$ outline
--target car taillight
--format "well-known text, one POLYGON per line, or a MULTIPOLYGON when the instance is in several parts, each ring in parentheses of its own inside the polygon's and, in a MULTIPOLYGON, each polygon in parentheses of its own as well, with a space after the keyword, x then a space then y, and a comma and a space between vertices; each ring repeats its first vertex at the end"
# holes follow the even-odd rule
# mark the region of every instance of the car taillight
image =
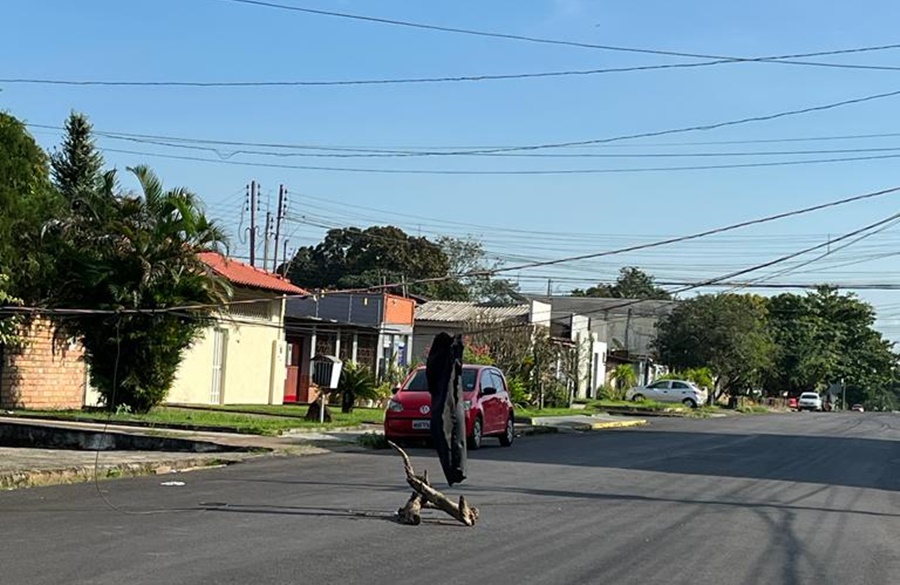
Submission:
POLYGON ((392 399, 388 403, 387 409, 392 412, 402 412, 404 409, 403 404, 398 401, 392 399))

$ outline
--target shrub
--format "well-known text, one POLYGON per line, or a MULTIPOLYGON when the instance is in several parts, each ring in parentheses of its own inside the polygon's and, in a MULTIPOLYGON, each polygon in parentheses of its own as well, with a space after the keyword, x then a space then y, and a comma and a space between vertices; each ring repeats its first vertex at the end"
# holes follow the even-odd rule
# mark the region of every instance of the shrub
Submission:
POLYGON ((615 401, 624 399, 624 389, 619 391, 615 386, 608 384, 604 384, 598 388, 597 393, 598 398, 602 400, 615 400, 615 401))
POLYGON ((548 384, 544 392, 544 408, 565 408, 569 406, 569 392, 563 384, 548 384))
POLYGON ((376 379, 370 369, 364 365, 353 362, 348 362, 343 365, 337 390, 341 397, 341 408, 343 413, 350 413, 357 399, 370 399, 374 400, 378 398, 376 379))
POLYGON ((518 377, 513 377, 507 380, 510 397, 513 403, 517 406, 527 407, 531 404, 532 396, 527 389, 527 382, 518 377))
POLYGON ((616 390, 620 392, 624 395, 624 392, 637 384, 637 375, 633 367, 628 364, 621 364, 613 371, 612 378, 615 384, 616 390))

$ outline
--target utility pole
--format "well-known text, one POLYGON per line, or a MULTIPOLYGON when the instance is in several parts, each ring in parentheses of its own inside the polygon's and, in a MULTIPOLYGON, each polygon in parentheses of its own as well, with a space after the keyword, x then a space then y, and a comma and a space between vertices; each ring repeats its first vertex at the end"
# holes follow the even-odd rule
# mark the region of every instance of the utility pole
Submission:
POLYGON ((548 279, 547 286, 547 296, 550 297, 552 296, 552 279, 548 279))
POLYGON ((256 181, 252 179, 249 189, 249 206, 250 216, 249 239, 249 258, 251 266, 255 266, 256 240, 257 227, 256 223, 256 219, 258 188, 256 181))
POLYGON ((288 244, 289 240, 285 239, 283 242, 283 260, 285 268, 282 273, 282 277, 283 276, 287 278, 290 270, 290 266, 292 259, 289 260, 288 255, 288 244))
MULTIPOLYGON (((276 222, 274 242, 273 272, 277 271, 278 265, 278 255, 282 222, 286 213, 287 203, 287 192, 282 183, 279 187, 278 205, 276 215, 276 222)), ((282 261, 287 261, 286 253, 282 261)))
POLYGON ((264 234, 264 255, 262 267, 264 271, 268 271, 268 265, 270 249, 270 245, 272 237, 272 233, 273 217, 271 211, 266 211, 266 218, 264 234))

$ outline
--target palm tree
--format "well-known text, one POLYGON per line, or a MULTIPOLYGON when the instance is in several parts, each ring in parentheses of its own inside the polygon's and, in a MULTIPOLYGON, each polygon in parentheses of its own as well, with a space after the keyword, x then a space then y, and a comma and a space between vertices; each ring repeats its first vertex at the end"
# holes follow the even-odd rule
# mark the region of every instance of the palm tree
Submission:
POLYGON ((637 376, 633 367, 628 364, 619 364, 612 373, 612 378, 616 386, 617 394, 620 399, 624 397, 625 391, 629 388, 637 384, 637 376))
POLYGON ((217 250, 226 244, 224 232, 204 215, 198 197, 184 188, 165 190, 156 175, 147 167, 128 168, 142 186, 139 194, 118 192, 115 172, 107 173, 97 193, 87 199, 87 204, 72 210, 70 216, 52 225, 58 241, 61 285, 54 296, 55 306, 110 311, 114 314, 80 315, 59 320, 64 331, 82 340, 93 384, 99 389, 110 409, 124 403, 136 411, 145 411, 165 399, 184 351, 211 320, 214 311, 230 298, 231 289, 199 260, 198 252, 217 250), (176 306, 189 308, 171 312, 176 306))

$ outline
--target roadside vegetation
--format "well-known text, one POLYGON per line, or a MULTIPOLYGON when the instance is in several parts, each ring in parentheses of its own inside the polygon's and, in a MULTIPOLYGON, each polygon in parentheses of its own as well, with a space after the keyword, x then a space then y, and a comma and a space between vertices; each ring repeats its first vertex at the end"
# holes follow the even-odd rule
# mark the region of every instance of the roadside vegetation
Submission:
POLYGON ((352 413, 333 413, 332 422, 323 424, 303 419, 306 405, 288 406, 274 406, 244 405, 238 406, 199 408, 169 407, 155 407, 146 413, 134 413, 123 410, 111 413, 97 409, 44 411, 11 411, 12 416, 31 417, 69 421, 120 424, 137 424, 142 426, 191 430, 204 430, 276 436, 295 429, 303 430, 357 427, 366 424, 382 424, 383 412, 379 409, 356 408, 352 413))

